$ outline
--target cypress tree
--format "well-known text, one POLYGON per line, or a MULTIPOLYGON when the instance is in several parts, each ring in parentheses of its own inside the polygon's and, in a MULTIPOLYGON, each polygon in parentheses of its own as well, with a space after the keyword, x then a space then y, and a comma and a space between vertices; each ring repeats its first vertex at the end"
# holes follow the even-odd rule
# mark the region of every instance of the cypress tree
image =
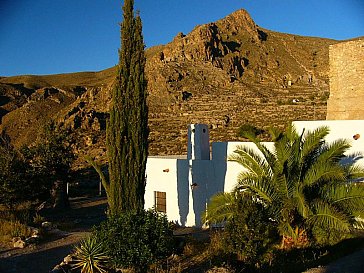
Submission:
POLYGON ((125 0, 123 8, 123 21, 121 25, 121 47, 119 51, 119 61, 116 78, 112 92, 112 102, 110 106, 110 117, 107 125, 106 138, 107 154, 109 166, 108 176, 105 176, 95 162, 90 161, 100 175, 102 182, 107 194, 109 206, 109 214, 116 215, 126 211, 134 210, 139 211, 144 208, 145 178, 145 171, 148 152, 148 116, 146 82, 144 71, 145 66, 144 45, 142 33, 142 23, 139 14, 134 16, 134 0, 125 0))

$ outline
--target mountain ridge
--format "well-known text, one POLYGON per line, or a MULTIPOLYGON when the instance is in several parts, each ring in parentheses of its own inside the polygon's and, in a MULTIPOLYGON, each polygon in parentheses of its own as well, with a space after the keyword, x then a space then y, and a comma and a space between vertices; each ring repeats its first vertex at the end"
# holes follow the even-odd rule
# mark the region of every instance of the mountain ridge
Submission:
MULTIPOLYGON (((245 122, 265 129, 272 125, 282 128, 291 120, 310 119, 324 119, 326 114, 326 102, 328 95, 328 46, 339 41, 322 38, 308 37, 276 32, 259 27, 245 10, 239 10, 215 22, 197 26, 188 34, 179 33, 170 43, 146 49, 146 74, 148 79, 150 139, 150 155, 177 154, 184 154, 186 150, 186 128, 189 123, 206 123, 210 125, 210 133, 212 141, 240 140, 236 135, 237 128, 245 122)), ((75 140, 74 149, 80 156, 80 166, 84 154, 90 154, 100 160, 105 160, 104 137, 110 94, 115 73, 115 66, 98 72, 82 72, 40 76, 28 75, 0 78, 0 129, 6 132, 17 147, 33 143, 41 125, 52 119, 69 130, 75 140)))

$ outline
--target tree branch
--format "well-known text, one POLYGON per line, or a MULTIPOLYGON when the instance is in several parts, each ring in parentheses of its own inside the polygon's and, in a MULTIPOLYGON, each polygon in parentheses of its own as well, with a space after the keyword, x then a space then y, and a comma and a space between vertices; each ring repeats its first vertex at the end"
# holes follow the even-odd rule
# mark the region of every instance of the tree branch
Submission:
POLYGON ((85 159, 89 164, 93 165, 92 166, 96 171, 98 173, 101 180, 102 184, 105 189, 107 196, 108 200, 109 198, 109 181, 105 175, 102 171, 101 167, 92 157, 87 155, 86 157, 85 155, 85 159))

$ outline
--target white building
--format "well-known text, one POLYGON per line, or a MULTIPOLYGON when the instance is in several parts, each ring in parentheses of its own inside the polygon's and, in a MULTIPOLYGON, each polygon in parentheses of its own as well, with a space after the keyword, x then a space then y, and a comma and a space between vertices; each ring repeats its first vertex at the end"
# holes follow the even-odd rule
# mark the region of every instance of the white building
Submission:
MULTIPOLYGON (((233 190, 236 184, 238 173, 244 170, 242 166, 234 162, 227 161, 227 157, 233 153, 237 145, 245 145, 257 150, 254 143, 246 142, 226 142, 212 143, 212 158, 210 158, 210 151, 208 126, 203 124, 195 124, 188 127, 188 147, 187 156, 163 157, 149 157, 147 163, 147 180, 145 196, 145 208, 147 209, 155 207, 159 211, 166 213, 169 220, 177 223, 183 226, 201 226, 201 217, 206 208, 208 202, 212 196, 220 192, 229 192, 233 190)), ((297 121, 293 122, 298 132, 302 132, 303 129, 311 131, 318 127, 325 125, 330 128, 330 133, 326 139, 329 143, 339 138, 349 139, 352 145, 348 153, 360 152, 364 154, 364 120, 339 120, 331 121, 325 120, 323 121, 297 121)), ((269 149, 273 149, 273 142, 266 142, 265 144, 269 149)), ((360 164, 364 164, 363 159, 359 159, 360 164)))

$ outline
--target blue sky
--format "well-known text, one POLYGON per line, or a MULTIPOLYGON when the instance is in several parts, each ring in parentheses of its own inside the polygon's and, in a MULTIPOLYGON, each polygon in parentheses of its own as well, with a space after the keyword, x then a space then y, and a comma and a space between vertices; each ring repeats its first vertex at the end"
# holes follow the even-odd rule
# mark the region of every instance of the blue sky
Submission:
MULTIPOLYGON (((118 60, 117 51, 120 45, 120 33, 119 24, 122 19, 121 9, 122 1, 114 0, 0 0, 0 76, 6 76, 30 74, 51 74, 84 71, 99 71, 110 67, 116 64, 118 60)), ((329 38, 341 40, 364 36, 364 0, 358 0, 175 0, 135 0, 135 8, 139 10, 143 21, 143 28, 145 42, 147 47, 170 42, 178 32, 188 33, 197 25, 215 21, 239 9, 246 9, 258 25, 264 28, 281 32, 303 35, 329 38)))

